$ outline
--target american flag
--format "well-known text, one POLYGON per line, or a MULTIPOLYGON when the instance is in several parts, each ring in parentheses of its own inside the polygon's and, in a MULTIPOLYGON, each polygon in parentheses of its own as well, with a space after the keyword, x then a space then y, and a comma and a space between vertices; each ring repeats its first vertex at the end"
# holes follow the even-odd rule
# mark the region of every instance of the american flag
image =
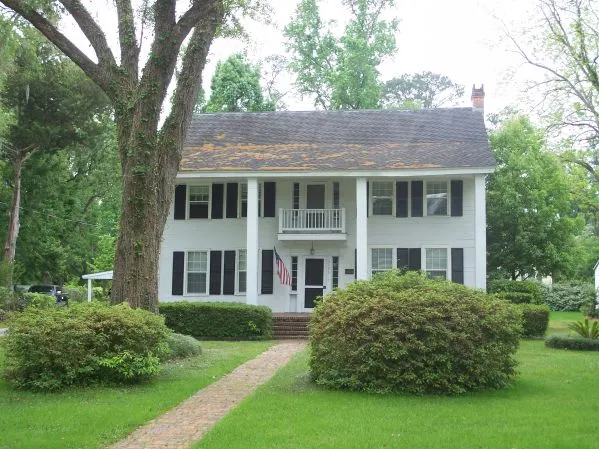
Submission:
POLYGON ((285 265, 283 261, 280 257, 275 248, 274 247, 274 252, 277 268, 277 273, 279 278, 282 285, 287 285, 291 286, 292 282, 291 276, 285 265))

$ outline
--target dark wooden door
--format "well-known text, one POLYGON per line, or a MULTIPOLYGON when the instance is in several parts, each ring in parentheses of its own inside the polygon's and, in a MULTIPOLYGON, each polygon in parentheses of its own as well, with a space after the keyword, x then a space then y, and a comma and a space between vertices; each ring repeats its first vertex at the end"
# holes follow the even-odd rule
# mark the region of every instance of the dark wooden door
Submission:
POLYGON ((322 296, 326 287, 323 285, 324 281, 324 259, 320 258, 308 258, 305 260, 304 305, 305 308, 315 308, 315 299, 322 296))
POLYGON ((306 208, 309 209, 307 219, 308 227, 312 229, 318 229, 323 227, 324 223, 323 210, 325 207, 325 184, 309 184, 307 187, 307 191, 306 208))

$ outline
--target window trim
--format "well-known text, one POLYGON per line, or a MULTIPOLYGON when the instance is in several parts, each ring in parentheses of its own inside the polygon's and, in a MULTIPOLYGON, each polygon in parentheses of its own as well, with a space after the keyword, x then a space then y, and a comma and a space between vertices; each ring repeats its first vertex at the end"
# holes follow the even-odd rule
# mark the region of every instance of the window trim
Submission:
POLYGON ((190 250, 185 250, 184 267, 184 287, 183 296, 196 296, 205 297, 209 296, 210 276, 210 249, 194 249, 190 250), (206 253, 206 278, 205 293, 193 292, 188 292, 188 263, 189 253, 193 252, 202 252, 206 253))
MULTIPOLYGON (((395 219, 396 209, 395 205, 396 199, 396 179, 391 179, 387 180, 369 180, 369 205, 368 203, 369 210, 369 215, 373 217, 375 216, 380 217, 394 217, 395 219), (390 183, 392 188, 391 201, 391 206, 392 206, 390 214, 374 214, 374 198, 375 200, 374 191, 374 182, 386 183, 390 183)), ((389 198, 387 197, 379 197, 382 198, 389 198)))
POLYGON ((236 248, 235 275, 235 295, 246 295, 247 293, 247 248, 236 248), (240 252, 243 251, 246 253, 245 256, 246 266, 244 271, 246 274, 246 288, 244 292, 240 291, 239 286, 239 274, 241 271, 239 270, 240 252))
MULTIPOLYGON (((424 180, 423 205, 423 217, 451 217, 451 180, 446 179, 432 180, 424 180), (446 214, 438 214, 428 215, 428 200, 427 196, 428 192, 428 187, 429 183, 445 183, 446 187, 446 214)), ((410 186, 411 188, 411 181, 410 186)))
POLYGON ((240 182, 239 184, 238 182, 238 210, 237 217, 240 218, 247 218, 247 203, 248 199, 247 195, 248 191, 247 182, 245 183, 240 182), (243 200, 242 191, 244 186, 245 186, 246 196, 245 200, 246 206, 246 216, 243 216, 242 213, 243 208, 242 206, 243 200))
POLYGON ((395 268, 396 252, 396 248, 392 245, 378 245, 369 247, 369 259, 370 263, 369 266, 370 278, 374 277, 373 256, 373 250, 377 249, 378 250, 383 249, 387 250, 391 250, 391 264, 390 268, 382 270, 377 270, 377 273, 382 272, 389 271, 395 268))
MULTIPOLYGON (((446 256, 446 275, 445 279, 450 281, 452 280, 451 251, 451 247, 447 245, 429 245, 421 247, 421 271, 428 273, 428 268, 426 264, 426 255, 427 249, 444 249, 446 256)), ((440 270, 433 270, 436 271, 442 271, 440 270)))
POLYGON ((202 220, 211 219, 212 203, 212 183, 198 183, 194 184, 189 184, 187 189, 186 198, 186 219, 191 220, 202 220), (191 203, 190 196, 191 198, 191 191, 193 187, 198 187, 200 186, 207 186, 208 190, 208 203, 207 205, 208 209, 208 213, 206 218, 200 218, 190 217, 191 203))

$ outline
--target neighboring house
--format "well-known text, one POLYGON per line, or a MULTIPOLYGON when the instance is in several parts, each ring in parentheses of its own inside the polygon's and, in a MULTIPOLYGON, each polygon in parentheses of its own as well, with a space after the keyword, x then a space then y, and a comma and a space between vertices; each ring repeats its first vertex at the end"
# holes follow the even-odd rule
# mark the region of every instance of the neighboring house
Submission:
POLYGON ((598 260, 594 267, 594 271, 595 287, 596 292, 597 290, 598 298, 598 304, 599 302, 599 260, 598 260))
POLYGON ((269 306, 274 312, 299 312, 312 310, 315 298, 351 282, 391 268, 418 269, 476 288, 486 288, 485 178, 495 164, 489 145, 482 112, 483 89, 474 89, 472 98, 476 107, 420 110, 377 110, 203 114, 195 116, 190 127, 176 183, 174 200, 165 228, 160 257, 159 295, 161 301, 238 301, 269 306), (274 247, 291 275, 291 285, 283 285, 277 275, 274 247))

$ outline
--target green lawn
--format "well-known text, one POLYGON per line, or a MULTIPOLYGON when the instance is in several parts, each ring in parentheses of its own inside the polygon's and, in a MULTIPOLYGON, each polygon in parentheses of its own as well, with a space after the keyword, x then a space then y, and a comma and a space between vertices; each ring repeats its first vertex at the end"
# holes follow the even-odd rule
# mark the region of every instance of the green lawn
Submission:
POLYGON ((127 388, 92 387, 61 393, 44 394, 16 391, 9 388, 4 381, 0 379, 0 449, 78 449, 99 448, 124 437, 140 425, 157 416, 181 402, 198 390, 215 381, 234 368, 265 350, 273 342, 202 342, 204 355, 181 362, 169 364, 161 376, 153 382, 127 388))
MULTIPOLYGON (((571 352, 545 348, 541 340, 522 341, 518 354, 520 375, 510 388, 456 397, 426 396, 381 396, 323 390, 310 384, 307 377, 307 352, 300 353, 268 383, 216 426, 195 448, 226 449, 246 448, 275 449, 351 448, 462 449, 532 449, 599 448, 599 432, 596 421, 599 411, 598 391, 599 353, 571 352)), ((580 319, 579 313, 552 313, 551 332, 565 329, 565 322, 580 319)))

